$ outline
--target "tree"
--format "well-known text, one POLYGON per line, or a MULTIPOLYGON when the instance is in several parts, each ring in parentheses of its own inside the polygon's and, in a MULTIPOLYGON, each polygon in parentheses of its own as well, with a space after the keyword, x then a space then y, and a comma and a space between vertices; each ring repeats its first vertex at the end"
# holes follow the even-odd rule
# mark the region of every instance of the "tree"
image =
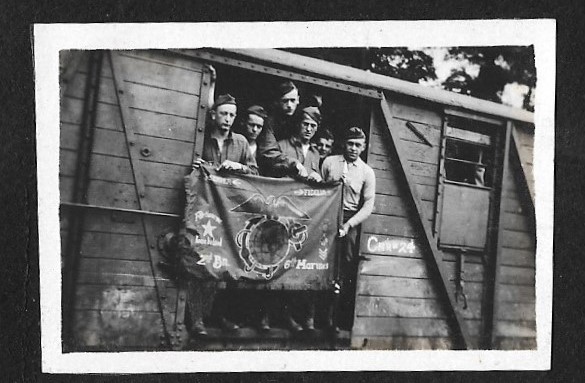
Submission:
POLYGON ((407 48, 378 48, 373 50, 371 61, 371 70, 376 73, 382 74, 411 82, 418 83, 420 79, 429 80, 434 80, 437 78, 432 57, 421 50, 411 50, 407 48))
POLYGON ((536 84, 536 73, 533 46, 526 47, 496 46, 494 47, 461 47, 449 48, 449 55, 455 60, 467 60, 471 63, 479 65, 480 69, 477 77, 471 77, 463 70, 454 71, 442 84, 445 89, 467 94, 480 98, 497 102, 501 102, 501 94, 507 84, 517 83, 528 87, 528 92, 524 97, 523 108, 533 111, 534 107, 531 103, 531 96, 536 84))
MULTIPOLYGON (((515 83, 524 85, 529 89, 523 100, 523 108, 533 112, 532 97, 536 84, 536 75, 533 46, 524 47, 520 46, 496 46, 494 47, 449 47, 443 61, 455 60, 461 62, 465 61, 479 66, 479 72, 476 76, 468 73, 465 66, 452 71, 448 77, 440 82, 440 86, 447 90, 501 103, 501 97, 506 85, 515 83)), ((432 57, 428 54, 426 49, 416 50, 405 48, 379 48, 373 50, 371 58, 371 68, 374 72, 416 83, 437 79, 435 64, 432 57)))

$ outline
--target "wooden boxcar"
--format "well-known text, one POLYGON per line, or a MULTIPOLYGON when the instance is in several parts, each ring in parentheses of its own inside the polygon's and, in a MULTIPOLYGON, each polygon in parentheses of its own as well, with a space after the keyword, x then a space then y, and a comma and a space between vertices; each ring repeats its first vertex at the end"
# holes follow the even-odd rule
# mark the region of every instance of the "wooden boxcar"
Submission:
POLYGON ((210 88, 209 63, 218 70, 217 92, 229 92, 245 102, 270 101, 269 86, 285 78, 323 95, 325 119, 336 135, 350 125, 360 125, 369 135, 365 158, 376 174, 377 186, 374 213, 361 227, 360 261, 353 328, 346 345, 317 338, 298 344, 283 330, 268 341, 255 334, 227 339, 220 336, 204 345, 207 349, 278 348, 425 349, 536 349, 535 294, 535 242, 534 185, 532 167, 534 127, 532 114, 498 104, 406 82, 329 61, 280 50, 195 50, 71 51, 61 52, 60 176, 63 279, 63 310, 64 350, 137 350, 190 348, 185 322, 186 287, 164 272, 158 244, 161 236, 180 227, 183 202, 183 177, 190 172, 192 160, 201 153, 210 88))

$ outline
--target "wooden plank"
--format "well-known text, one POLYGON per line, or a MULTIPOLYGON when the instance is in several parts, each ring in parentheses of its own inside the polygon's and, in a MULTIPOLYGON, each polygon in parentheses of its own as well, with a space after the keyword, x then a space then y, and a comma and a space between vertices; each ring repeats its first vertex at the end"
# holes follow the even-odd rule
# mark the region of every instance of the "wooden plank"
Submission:
MULTIPOLYGON (((373 211, 376 214, 392 215, 406 217, 412 214, 412 208, 405 203, 404 199, 399 196, 394 195, 390 195, 378 194, 376 197, 375 203, 373 211)), ((434 202, 430 201, 422 201, 422 205, 431 218, 434 211, 434 202)))
POLYGON ((502 238, 502 246, 504 247, 518 249, 524 249, 533 250, 535 247, 535 240, 531 234, 523 231, 517 231, 503 230, 503 235, 499 238, 502 238))
POLYGON ((429 125, 441 126, 442 122, 442 116, 437 112, 429 110, 426 108, 414 106, 413 104, 405 104, 397 102, 393 102, 391 109, 391 113, 394 118, 400 119, 408 121, 417 122, 429 125))
MULTIPOLYGON (((418 279, 382 276, 372 276, 364 275, 359 278, 357 285, 357 291, 360 296, 385 296, 396 297, 419 298, 437 298, 435 282, 429 279, 418 279)), ((468 301, 478 301, 482 299, 483 289, 483 284, 474 282, 466 282, 465 287, 465 291, 468 301)), ((451 287, 455 289, 454 283, 448 282, 451 287)))
MULTIPOLYGON (((93 154, 90 170, 90 178, 94 180, 100 180, 124 183, 133 183, 134 179, 131 166, 129 159, 97 154, 93 154)), ((179 189, 184 190, 184 183, 183 178, 190 173, 192 167, 170 164, 166 164, 142 161, 142 166, 144 170, 145 180, 145 184, 150 186, 179 189)))
POLYGON ((79 266, 79 284, 104 285, 131 286, 154 286, 153 276, 151 266, 148 261, 90 258, 82 257, 79 266))
POLYGON ((140 209, 135 187, 135 185, 110 182, 98 180, 91 180, 89 184, 87 195, 87 200, 88 204, 133 209, 140 209))
POLYGON ((74 178, 70 176, 59 176, 59 184, 60 202, 69 202, 73 201, 74 183, 74 178))
POLYGON ((141 153, 139 158, 144 161, 167 163, 187 166, 191 166, 193 159, 192 155, 193 147, 193 143, 169 140, 169 139, 142 136, 136 135, 136 147, 140 149, 148 148, 150 155, 146 156, 141 153))
POLYGON ((367 350, 449 350, 453 348, 453 343, 451 338, 447 337, 413 337, 395 336, 391 337, 385 336, 378 336, 356 337, 352 336, 351 347, 367 350))
POLYGON ((67 176, 74 177, 75 175, 78 159, 78 152, 70 150, 60 149, 59 154, 59 174, 63 176, 67 176))
POLYGON ((192 172, 191 166, 157 163, 156 162, 142 161, 142 166, 145 177, 145 183, 148 191, 148 186, 170 188, 184 190, 184 177, 192 172))
POLYGON ((107 258, 125 260, 135 260, 148 261, 148 250, 146 247, 146 242, 143 236, 109 233, 84 232, 81 247, 81 252, 84 257, 90 257, 107 258))
POLYGON ((90 175, 90 179, 95 180, 100 180, 123 183, 133 183, 134 181, 130 160, 127 158, 114 157, 95 153, 91 156, 90 175))
POLYGON ((142 224, 138 215, 130 213, 117 213, 105 211, 93 210, 85 212, 85 218, 84 227, 85 231, 139 235, 144 235, 142 224))
POLYGON ((513 302, 501 302, 500 305, 500 310, 498 314, 498 320, 523 321, 536 321, 535 303, 513 302))
POLYGON ((193 60, 192 58, 186 59, 170 52, 165 50, 164 51, 156 50, 127 50, 120 52, 120 56, 129 57, 161 64, 175 67, 195 72, 201 72, 203 69, 203 63, 199 60, 193 60))
MULTIPOLYGON (((421 143, 421 139, 419 139, 413 131, 406 126, 406 123, 409 122, 434 146, 440 147, 441 141, 441 125, 436 126, 399 119, 394 118, 392 123, 395 124, 400 128, 399 133, 399 137, 403 140, 413 142, 421 143)), ((379 140, 383 142, 387 137, 387 133, 380 129, 376 128, 372 130, 371 140, 379 140)))
MULTIPOLYGON (((146 85, 124 82, 129 102, 131 108, 178 116, 195 119, 199 102, 198 96, 166 89, 156 88, 146 85)), ((112 105, 117 105, 117 99, 112 78, 102 78, 100 85, 100 92, 98 101, 112 105)), ((85 84, 87 75, 80 74, 73 79, 73 86, 68 88, 66 96, 74 98, 83 99, 83 88, 79 88, 81 84, 85 84)))
MULTIPOLYGON (((423 259, 400 257, 370 255, 367 261, 361 262, 359 269, 359 275, 374 275, 395 277, 416 278, 432 278, 432 275, 428 268, 427 262, 423 259)), ((463 277, 465 282, 483 282, 483 265, 479 264, 465 263, 463 277)), ((442 261, 450 281, 455 281, 457 272, 457 263, 453 261, 442 261)))
POLYGON ((361 297, 356 302, 355 315, 359 317, 394 317, 417 318, 446 318, 446 313, 444 312, 443 303, 436 299, 421 299, 409 298, 387 297, 361 297))
POLYGON ((512 266, 535 267, 535 252, 531 250, 513 249, 503 247, 501 253, 502 261, 502 265, 512 266))
POLYGON ((372 214, 362 225, 362 231, 367 233, 400 236, 411 238, 417 237, 417 234, 413 227, 411 222, 408 218, 391 216, 379 215, 372 214))
POLYGON ((76 347, 82 350, 88 347, 97 348, 101 350, 144 350, 144 348, 160 348, 160 339, 162 323, 160 314, 153 312, 109 311, 84 310, 75 312, 74 329, 76 347))
POLYGON ((535 303, 535 287, 530 285, 513 285, 507 284, 498 286, 496 298, 502 305, 502 302, 531 303, 535 303))
POLYGON ((495 337, 507 337, 530 338, 536 338, 536 323, 531 321, 504 321, 500 320, 496 322, 495 331, 495 337))
POLYGON ((125 286, 97 285, 78 285, 76 291, 76 309, 81 310, 127 311, 143 311, 158 312, 159 309, 156 297, 156 292, 154 287, 138 286, 125 286))
POLYGON ((501 337, 496 337, 494 344, 494 349, 507 350, 537 350, 537 342, 535 338, 523 338, 501 337))
MULTIPOLYGON (((409 192, 407 193, 415 207, 417 214, 413 215, 424 234, 423 238, 430 249, 434 262, 432 263, 440 278, 439 288, 442 290, 443 295, 448 298, 448 314, 454 318, 456 326, 456 334, 461 337, 461 341, 463 348, 469 347, 471 343, 468 326, 464 323, 461 315, 457 308, 457 304, 452 287, 450 286, 446 272, 443 267, 442 255, 440 254, 425 213, 421 205, 421 201, 412 178, 412 172, 407 161, 396 130, 390 123, 395 115, 400 115, 394 112, 399 107, 396 105, 390 105, 385 98, 381 102, 381 109, 389 131, 393 146, 396 152, 409 192)), ((432 116, 430 112, 425 115, 432 116)))
POLYGON ((501 278, 499 281, 500 283, 508 285, 535 285, 535 268, 529 268, 509 266, 501 265, 500 268, 501 278))
POLYGON ((124 55, 120 55, 120 64, 125 76, 123 80, 126 82, 136 83, 149 86, 177 91, 198 96, 201 84, 201 73, 172 66, 167 65, 163 65, 159 62, 147 61, 141 58, 124 55))
MULTIPOLYGON (((387 179, 378 177, 378 171, 374 169, 376 176, 376 191, 377 195, 387 195, 402 196, 405 191, 399 183, 398 179, 387 179)), ((436 195, 436 187, 431 185, 420 184, 416 183, 415 186, 420 196, 422 201, 429 201, 434 203, 436 195)))
POLYGON ((425 279, 395 278, 391 278, 384 276, 360 276, 357 285, 357 292, 359 295, 378 296, 391 296, 417 298, 437 298, 437 293, 434 285, 431 280, 425 279))
MULTIPOLYGON (((164 138, 194 142, 196 119, 157 113, 155 112, 143 110, 134 110, 137 123, 135 130, 137 134, 141 134, 164 138)), ((123 131, 119 109, 117 105, 98 103, 96 115, 96 126, 100 128, 119 131, 123 131)), ((66 98, 64 107, 62 110, 61 121, 70 124, 80 124, 82 111, 83 101, 78 99, 66 98)))
MULTIPOLYGON (((433 164, 438 163, 439 160, 440 146, 430 147, 421 143, 402 140, 408 159, 433 164)), ((385 156, 389 156, 391 155, 387 147, 387 143, 381 140, 372 140, 370 143, 369 150, 371 154, 385 156)))
POLYGON ((502 200, 503 200, 502 204, 505 212, 507 212, 517 214, 524 214, 522 215, 528 214, 528 212, 522 205, 522 204, 518 198, 519 197, 513 197, 515 198, 503 196, 502 200))
POLYGON ((405 258, 390 256, 375 256, 373 255, 369 257, 369 261, 361 262, 359 268, 359 275, 374 275, 394 277, 415 278, 419 279, 424 278, 429 278, 429 274, 426 263, 423 259, 409 258, 405 258))
MULTIPOLYGON (((391 173, 385 177, 392 178, 394 177, 390 176, 398 171, 396 166, 392 157, 373 153, 368 154, 368 163, 374 170, 378 170, 391 173)), ((432 163, 427 163, 410 160, 408 160, 409 169, 413 175, 427 177, 437 177, 438 164, 432 163)))
POLYGON ((394 335, 426 337, 448 337, 453 335, 445 319, 417 318, 375 318, 369 317, 361 318, 359 317, 354 319, 354 325, 352 331, 352 336, 390 336, 394 335))
MULTIPOLYGON (((91 180, 88 190, 88 203, 92 205, 133 209, 140 209, 140 207, 134 185, 97 180, 91 180)), ((185 204, 181 198, 182 189, 170 189, 157 187, 145 186, 144 200, 148 201, 151 205, 150 211, 180 214, 185 204)))
POLYGON ((513 231, 517 231, 532 232, 530 221, 526 215, 522 214, 517 214, 508 212, 504 212, 503 217, 503 221, 504 229, 508 229, 513 231))
POLYGON ((363 233, 361 237, 360 242, 360 253, 366 254, 386 256, 397 255, 402 257, 421 258, 424 256, 424 249, 419 239, 407 238, 399 236, 390 236, 378 234, 367 234, 363 233))

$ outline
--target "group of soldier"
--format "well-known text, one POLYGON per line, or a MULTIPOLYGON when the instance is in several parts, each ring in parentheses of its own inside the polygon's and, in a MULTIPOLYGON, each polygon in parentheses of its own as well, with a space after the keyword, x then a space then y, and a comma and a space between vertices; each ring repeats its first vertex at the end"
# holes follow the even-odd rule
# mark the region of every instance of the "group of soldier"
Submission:
MULTIPOLYGON (((236 99, 228 94, 218 95, 210 111, 202 156, 194 161, 193 167, 198 168, 202 163, 212 164, 219 170, 233 171, 272 177, 293 177, 315 181, 343 181, 343 223, 338 233, 341 242, 339 258, 339 290, 324 309, 327 313, 327 326, 335 331, 339 330, 333 319, 334 311, 346 319, 341 321, 343 327, 350 327, 353 310, 358 259, 357 228, 372 212, 375 192, 375 179, 373 170, 361 160, 360 155, 366 146, 366 136, 360 127, 350 127, 343 133, 342 154, 331 155, 334 144, 334 137, 329 130, 321 127, 321 114, 322 100, 320 96, 300 97, 299 90, 293 82, 285 81, 277 86, 274 107, 268 111, 260 105, 249 106, 240 117, 241 123, 234 127, 238 108, 236 99)), ((256 324, 260 331, 269 331, 271 326, 270 305, 280 306, 284 325, 294 332, 314 329, 315 301, 310 292, 272 292, 266 290, 255 292, 259 315, 256 324), (301 309, 295 311, 290 308, 293 301, 302 302, 301 309)), ((191 279, 188 284, 190 324, 191 333, 198 337, 207 335, 204 317, 215 300, 215 316, 223 331, 235 331, 240 327, 227 318, 228 292, 216 294, 214 283, 191 279)))

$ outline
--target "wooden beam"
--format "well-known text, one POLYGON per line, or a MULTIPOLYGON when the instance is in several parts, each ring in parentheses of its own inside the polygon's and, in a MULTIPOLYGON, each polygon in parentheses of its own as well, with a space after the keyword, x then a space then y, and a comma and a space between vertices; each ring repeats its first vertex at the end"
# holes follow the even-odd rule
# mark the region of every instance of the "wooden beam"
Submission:
MULTIPOLYGON (((150 210, 149 201, 146 196, 145 182, 143 168, 140 159, 140 149, 135 132, 135 127, 139 122, 135 117, 130 106, 129 98, 130 94, 125 83, 125 73, 121 62, 123 58, 118 51, 110 51, 109 57, 113 75, 114 88, 118 102, 123 130, 125 134, 127 147, 132 169, 132 173, 137 194, 140 210, 150 210)), ((161 332, 161 346, 169 346, 173 348, 178 348, 175 322, 166 299, 166 284, 159 276, 160 272, 157 268, 156 239, 153 226, 149 218, 142 215, 141 219, 153 277, 155 282, 157 302, 160 311, 162 327, 161 332)))
POLYGON ((534 211, 534 184, 529 181, 527 174, 526 175, 527 170, 523 163, 527 159, 522 157, 520 147, 522 141, 516 127, 512 125, 511 134, 511 147, 513 147, 519 160, 519 165, 522 175, 522 182, 523 186, 526 190, 529 196, 531 211, 534 211))
POLYGON ((456 331, 461 338, 463 348, 468 349, 471 343, 467 327, 462 316, 458 311, 456 298, 453 290, 450 286, 448 274, 443 265, 443 257, 437 246, 435 239, 433 235, 420 198, 417 191, 413 177, 411 173, 406 155, 403 151, 396 125, 391 123, 393 118, 391 109, 385 97, 381 102, 381 107, 388 129, 392 143, 394 147, 401 170, 409 190, 408 196, 412 203, 416 209, 415 217, 417 225, 423 230, 423 234, 422 240, 427 244, 431 251, 433 260, 432 264, 438 273, 441 279, 439 284, 447 298, 448 305, 447 310, 449 316, 453 318, 456 325, 456 331))
POLYGON ((492 272, 494 279, 493 286, 490 288, 494 290, 490 298, 491 304, 491 318, 489 318, 486 328, 490 331, 489 335, 490 347, 493 347, 495 340, 495 333, 497 321, 497 315, 499 308, 499 303, 497 291, 501 276, 500 270, 502 261, 502 256, 501 258, 503 243, 504 221, 505 211, 504 202, 501 197, 504 191, 509 188, 510 174, 510 158, 512 122, 509 121, 506 126, 506 133, 504 147, 504 152, 502 176, 502 182, 500 190, 500 202, 498 220, 498 229, 496 238, 496 242, 495 260, 492 272))
POLYGON ((381 99, 381 92, 376 89, 372 89, 356 85, 350 85, 346 83, 341 83, 337 81, 327 80, 307 74, 292 71, 283 69, 287 63, 278 63, 278 68, 273 65, 263 65, 256 62, 250 62, 245 59, 238 59, 227 57, 221 52, 209 51, 201 49, 196 50, 178 49, 172 49, 171 52, 184 56, 210 62, 215 62, 220 64, 233 66, 257 72, 317 85, 341 91, 355 93, 364 96, 381 99))
POLYGON ((527 122, 534 123, 534 116, 531 112, 476 98, 440 89, 425 87, 421 85, 374 73, 314 58, 274 49, 221 49, 223 51, 262 61, 274 65, 281 65, 298 70, 343 81, 343 82, 398 93, 447 105, 495 116, 527 122))

